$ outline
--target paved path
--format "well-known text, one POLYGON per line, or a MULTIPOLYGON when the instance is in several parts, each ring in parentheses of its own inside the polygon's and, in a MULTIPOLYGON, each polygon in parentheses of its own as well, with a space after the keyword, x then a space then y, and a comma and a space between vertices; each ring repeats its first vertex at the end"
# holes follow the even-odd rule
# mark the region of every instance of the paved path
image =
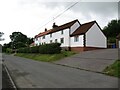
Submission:
POLYGON ((102 72, 106 67, 115 62, 116 59, 117 61, 118 57, 118 50, 116 49, 104 49, 102 50, 96 50, 83 52, 78 54, 71 57, 66 58, 55 62, 53 63, 60 64, 70 66, 79 68, 89 70, 98 72, 102 72))
POLYGON ((35 61, 28 59, 13 56, 5 55, 4 57, 5 61, 4 61, 9 70, 10 71, 13 78, 16 84, 19 88, 117 88, 118 86, 118 79, 114 77, 108 76, 101 74, 76 69, 62 66, 61 65, 57 65, 49 63, 35 61))

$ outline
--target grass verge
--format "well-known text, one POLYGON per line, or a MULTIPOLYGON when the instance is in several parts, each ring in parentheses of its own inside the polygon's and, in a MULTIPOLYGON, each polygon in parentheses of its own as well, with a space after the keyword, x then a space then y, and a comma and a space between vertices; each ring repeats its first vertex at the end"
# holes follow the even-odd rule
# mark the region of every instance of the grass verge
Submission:
POLYGON ((31 53, 16 53, 15 56, 18 56, 31 59, 39 61, 50 62, 56 61, 66 57, 73 56, 71 55, 77 54, 75 52, 67 51, 63 51, 59 54, 45 54, 31 53))
POLYGON ((116 60, 113 64, 105 68, 103 72, 104 73, 111 76, 119 77, 120 79, 120 60, 116 60))

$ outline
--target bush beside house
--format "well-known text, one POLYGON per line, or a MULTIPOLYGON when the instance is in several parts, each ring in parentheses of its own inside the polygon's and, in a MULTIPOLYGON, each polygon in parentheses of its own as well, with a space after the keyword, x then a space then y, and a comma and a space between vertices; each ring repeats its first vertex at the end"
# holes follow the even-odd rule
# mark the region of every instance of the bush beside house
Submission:
POLYGON ((53 43, 49 44, 46 44, 38 46, 32 47, 28 47, 17 49, 17 52, 20 53, 34 53, 47 54, 56 54, 61 52, 61 50, 60 43, 53 43))

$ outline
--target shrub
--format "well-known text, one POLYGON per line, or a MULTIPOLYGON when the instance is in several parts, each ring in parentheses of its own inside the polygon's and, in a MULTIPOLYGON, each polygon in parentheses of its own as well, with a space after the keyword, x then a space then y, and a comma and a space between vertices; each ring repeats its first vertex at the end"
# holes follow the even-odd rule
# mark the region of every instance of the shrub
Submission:
POLYGON ((53 43, 49 44, 41 45, 39 48, 39 53, 44 54, 56 54, 61 52, 61 50, 60 43, 53 43))
POLYGON ((29 53, 39 53, 39 46, 34 46, 36 47, 30 47, 29 49, 29 53))
POLYGON ((61 52, 61 48, 60 45, 62 44, 58 43, 53 43, 51 44, 46 44, 38 46, 32 47, 19 48, 17 51, 19 53, 35 53, 48 54, 56 54, 61 52))
POLYGON ((6 53, 12 53, 12 49, 8 48, 6 49, 6 53))

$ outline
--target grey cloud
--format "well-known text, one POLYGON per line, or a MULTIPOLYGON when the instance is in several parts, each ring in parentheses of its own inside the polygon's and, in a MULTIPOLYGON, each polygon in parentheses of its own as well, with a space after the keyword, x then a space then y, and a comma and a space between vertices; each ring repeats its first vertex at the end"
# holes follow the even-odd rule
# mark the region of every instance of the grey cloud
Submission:
MULTIPOLYGON (((99 15, 106 16, 112 15, 116 14, 118 10, 117 11, 118 7, 118 3, 116 2, 79 2, 79 3, 74 6, 74 7, 69 10, 71 10, 76 13, 82 13, 86 15, 90 13, 94 13, 99 15)), ((65 8, 75 3, 76 2, 49 2, 51 3, 46 2, 48 3, 44 3, 42 4, 46 5, 47 8, 49 8, 53 9, 57 7, 64 6, 65 8)))
MULTIPOLYGON (((103 15, 107 15, 117 13, 118 9, 117 11, 118 7, 118 3, 116 2, 78 2, 78 4, 77 4, 73 7, 69 10, 71 10, 76 13, 81 13, 88 14, 91 13, 89 12, 103 15)), ((54 2, 41 2, 41 0, 25 0, 27 1, 22 0, 22 3, 37 4, 38 6, 42 6, 43 5, 48 8, 51 9, 59 8, 60 7, 64 7, 65 9, 69 7, 71 5, 75 3, 76 2, 56 2, 58 1, 54 2)))

